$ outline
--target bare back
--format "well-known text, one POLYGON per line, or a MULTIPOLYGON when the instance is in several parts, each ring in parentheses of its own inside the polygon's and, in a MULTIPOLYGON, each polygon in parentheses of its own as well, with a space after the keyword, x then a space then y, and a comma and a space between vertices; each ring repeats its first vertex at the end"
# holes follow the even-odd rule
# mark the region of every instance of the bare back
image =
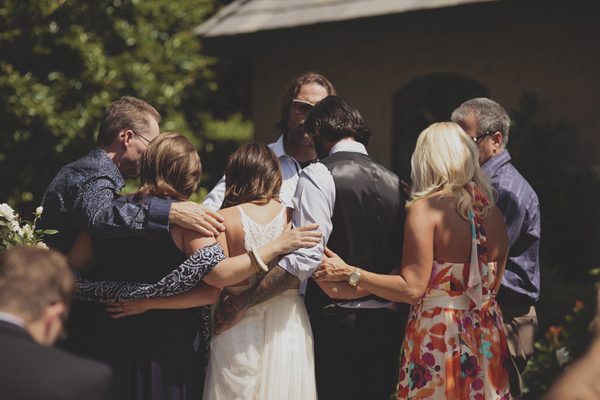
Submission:
MULTIPOLYGON (((242 222, 242 214, 237 206, 220 210, 219 212, 225 219, 225 223, 226 231, 216 239, 221 245, 230 258, 246 253, 245 242, 245 234, 242 222)), ((261 205, 253 203, 246 203, 239 206, 248 217, 261 226, 265 226, 270 223, 281 213, 284 206, 277 202, 272 200, 267 204, 261 205)), ((283 230, 291 228, 291 221, 292 209, 288 208, 284 211, 284 223, 283 230)), ((247 284, 247 280, 238 284, 240 286, 247 284)))
MULTIPOLYGON (((457 205, 457 198, 435 195, 430 198, 431 216, 435 223, 434 240, 434 259, 440 261, 462 263, 468 263, 470 259, 471 245, 471 229, 470 222, 459 215, 456 209, 457 205)), ((505 260, 508 250, 508 238, 503 218, 499 210, 494 206, 494 212, 483 221, 487 240, 488 262, 498 262, 505 260)))
MULTIPOLYGON (((456 263, 470 263, 471 248, 471 229, 470 222, 457 213, 457 199, 438 192, 431 197, 414 202, 408 210, 405 224, 404 247, 401 275, 408 281, 419 287, 418 293, 424 293, 426 287, 430 277, 433 261, 456 263)), ((496 281, 499 286, 506 262, 508 251, 508 238, 503 218, 496 206, 490 216, 483 221, 487 240, 487 252, 488 262, 497 262, 497 272, 496 281)))

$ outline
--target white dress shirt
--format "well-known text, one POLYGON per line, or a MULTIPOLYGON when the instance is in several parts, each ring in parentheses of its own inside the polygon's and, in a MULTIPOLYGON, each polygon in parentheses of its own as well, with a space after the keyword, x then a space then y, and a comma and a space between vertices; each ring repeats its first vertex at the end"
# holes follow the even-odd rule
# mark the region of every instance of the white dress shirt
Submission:
MULTIPOLYGON (((292 198, 295 192, 301 170, 300 164, 293 158, 287 155, 284 148, 283 139, 283 134, 277 141, 268 145, 273 151, 279 160, 283 179, 280 194, 280 202, 287 207, 292 207, 292 198)), ((215 211, 221 208, 224 198, 226 186, 225 181, 225 177, 222 178, 204 200, 203 205, 215 211)))
POLYGON ((18 326, 26 330, 27 330, 26 323, 23 319, 12 314, 5 312, 0 311, 0 321, 2 321, 10 323, 18 326))
MULTIPOLYGON (((308 248, 301 248, 285 256, 278 265, 301 280, 300 291, 303 296, 306 290, 306 282, 321 264, 324 250, 333 228, 332 221, 336 195, 335 183, 329 169, 321 163, 315 163, 305 168, 300 175, 295 193, 292 202, 294 207, 293 218, 294 228, 310 223, 319 223, 319 229, 323 234, 322 240, 318 245, 308 248)), ((378 308, 391 307, 394 302, 369 299, 336 304, 338 306, 348 308, 378 308)), ((339 152, 354 152, 368 155, 364 145, 355 141, 342 141, 335 144, 330 151, 329 155, 339 152)), ((334 303, 328 307, 335 307, 334 303)))
MULTIPOLYGON (((323 234, 322 241, 314 247, 306 248, 301 248, 287 255, 279 262, 280 266, 303 281, 309 278, 321 264, 324 250, 332 230, 332 219, 336 196, 335 184, 329 169, 321 163, 316 163, 308 166, 301 173, 292 202, 294 208, 293 217, 294 228, 311 223, 319 223, 319 229, 323 234)), ((339 152, 354 152, 368 154, 364 145, 355 141, 342 141, 335 144, 330 151, 329 155, 339 152)))

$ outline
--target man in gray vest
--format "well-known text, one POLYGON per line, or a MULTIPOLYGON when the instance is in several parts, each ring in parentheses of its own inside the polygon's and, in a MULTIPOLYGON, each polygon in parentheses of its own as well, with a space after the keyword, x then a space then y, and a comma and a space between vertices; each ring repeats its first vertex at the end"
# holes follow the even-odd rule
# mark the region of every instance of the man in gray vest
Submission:
MULTIPOLYGON (((234 324, 246 309, 276 296, 301 281, 307 280, 321 264, 325 244, 350 264, 378 273, 387 273, 400 264, 404 218, 404 203, 398 177, 367 155, 365 144, 369 143, 371 134, 357 110, 344 99, 334 96, 329 96, 316 104, 306 118, 303 129, 311 135, 320 161, 305 168, 301 173, 295 194, 292 200, 294 225, 299 226, 310 222, 319 224, 319 229, 323 234, 323 241, 315 247, 300 249, 284 257, 255 289, 221 303, 216 314, 216 326, 217 332, 234 324)), ((396 371, 407 313, 398 313, 389 309, 391 302, 376 298, 367 298, 350 301, 333 301, 310 279, 304 299, 311 318, 315 343, 315 368, 319 400, 340 399, 388 399, 398 381, 396 371)))

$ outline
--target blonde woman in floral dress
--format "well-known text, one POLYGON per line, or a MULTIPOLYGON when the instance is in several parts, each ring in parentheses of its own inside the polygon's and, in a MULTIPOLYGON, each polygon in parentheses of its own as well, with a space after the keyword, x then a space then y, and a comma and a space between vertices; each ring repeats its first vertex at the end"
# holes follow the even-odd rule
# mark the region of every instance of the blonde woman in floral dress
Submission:
POLYGON ((337 298, 359 298, 371 293, 393 301, 411 303, 412 307, 405 334, 398 395, 398 399, 509 399, 508 373, 503 364, 508 360, 501 310, 494 299, 500 284, 508 253, 508 239, 502 215, 494 205, 493 190, 478 165, 478 150, 472 139, 455 123, 445 122, 432 125, 420 134, 412 159, 412 196, 407 208, 402 266, 395 275, 380 275, 361 270, 357 280, 357 271, 331 252, 325 252, 330 257, 313 276, 330 296, 337 298), (348 284, 351 277, 356 286, 348 284))

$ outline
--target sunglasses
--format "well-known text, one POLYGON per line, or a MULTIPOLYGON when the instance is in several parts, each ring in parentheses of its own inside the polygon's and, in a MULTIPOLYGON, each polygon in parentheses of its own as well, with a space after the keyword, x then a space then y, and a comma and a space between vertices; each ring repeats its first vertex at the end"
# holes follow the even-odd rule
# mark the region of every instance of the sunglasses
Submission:
POLYGON ((314 106, 314 104, 305 101, 299 100, 293 100, 293 109, 296 114, 304 115, 308 113, 314 106))

